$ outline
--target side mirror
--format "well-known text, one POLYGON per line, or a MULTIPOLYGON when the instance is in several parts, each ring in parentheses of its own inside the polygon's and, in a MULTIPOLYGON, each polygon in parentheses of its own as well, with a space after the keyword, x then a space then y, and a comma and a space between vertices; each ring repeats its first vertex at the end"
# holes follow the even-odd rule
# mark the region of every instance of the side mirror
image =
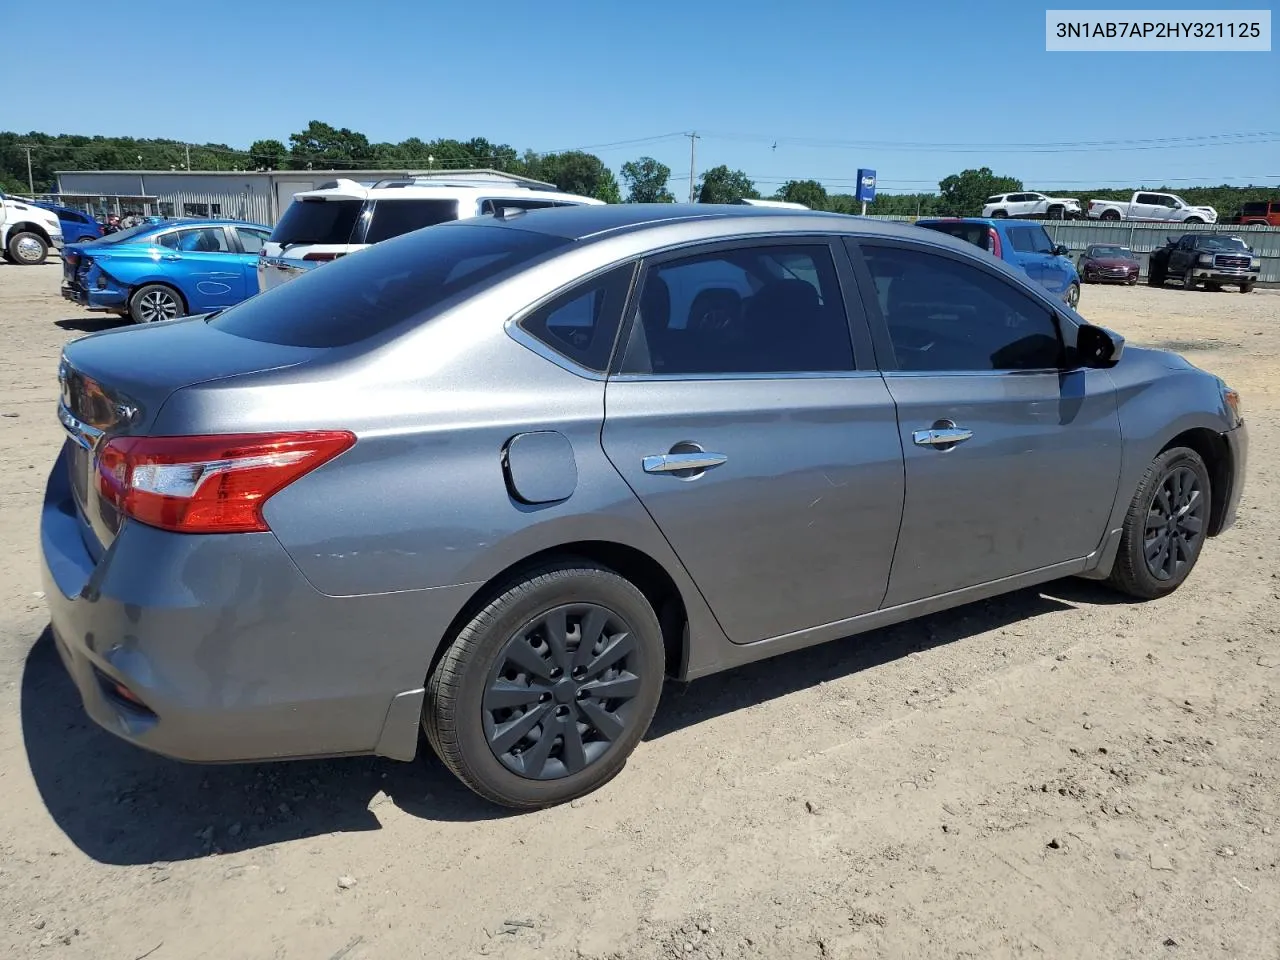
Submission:
POLYGON ((1070 253, 1070 249, 1067 245, 1059 244, 1054 247, 1054 256, 1068 256, 1070 253))
POLYGON ((1081 365, 1085 367, 1103 369, 1114 367, 1119 361, 1122 355, 1125 341, 1122 336, 1104 328, 1089 324, 1078 327, 1076 343, 1076 353, 1081 365))

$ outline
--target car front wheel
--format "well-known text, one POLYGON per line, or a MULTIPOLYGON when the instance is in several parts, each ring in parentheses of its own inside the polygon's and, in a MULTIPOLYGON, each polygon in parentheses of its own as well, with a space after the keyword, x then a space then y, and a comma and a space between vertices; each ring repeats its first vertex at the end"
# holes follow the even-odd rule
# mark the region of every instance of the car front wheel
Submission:
POLYGON ((1076 283, 1072 283, 1069 287, 1066 294, 1066 303, 1073 309, 1077 308, 1079 303, 1081 290, 1080 285, 1076 283))
POLYGON ((1209 527, 1211 492, 1209 473, 1200 455, 1190 448, 1174 447, 1164 452, 1151 463, 1139 485, 1125 518, 1117 557, 1108 582, 1119 591, 1141 599, 1154 599, 1173 592, 1184 582, 1196 563, 1209 527))
POLYGON ((492 802, 516 809, 534 809, 568 801, 599 788, 618 773, 650 724, 660 695, 665 669, 664 648, 658 619, 644 594, 616 572, 586 561, 565 560, 533 571, 489 600, 458 633, 428 680, 422 725, 435 753, 465 785, 492 802))
POLYGON ((25 231, 17 233, 10 237, 6 251, 11 262, 20 265, 39 265, 45 262, 48 251, 48 244, 39 234, 25 231))

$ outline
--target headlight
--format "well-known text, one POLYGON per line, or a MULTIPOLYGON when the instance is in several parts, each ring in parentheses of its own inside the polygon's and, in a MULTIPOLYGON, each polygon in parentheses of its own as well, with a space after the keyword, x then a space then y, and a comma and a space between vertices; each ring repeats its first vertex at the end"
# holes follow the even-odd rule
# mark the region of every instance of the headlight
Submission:
POLYGON ((1241 398, 1238 392, 1219 379, 1220 389, 1223 401, 1231 416, 1233 427, 1239 426, 1243 421, 1241 398))
POLYGON ((1213 263, 1213 257, 1208 254, 1201 254, 1198 258, 1198 263, 1203 266, 1211 266, 1213 263))
POLYGON ((1261 260, 1258 258, 1253 258, 1250 263, 1250 270, 1261 270, 1261 260))

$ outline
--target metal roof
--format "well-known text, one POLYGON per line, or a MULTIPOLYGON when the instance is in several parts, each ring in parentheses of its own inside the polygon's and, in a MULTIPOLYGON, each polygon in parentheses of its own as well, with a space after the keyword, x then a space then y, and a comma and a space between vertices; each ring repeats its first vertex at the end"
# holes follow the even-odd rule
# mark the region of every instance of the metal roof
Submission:
POLYGON ((464 178, 482 176, 531 185, 544 189, 556 189, 555 184, 490 168, 443 169, 437 168, 383 168, 352 170, 341 170, 321 168, 307 169, 277 169, 270 170, 178 170, 162 169, 56 170, 54 175, 105 175, 219 177, 242 177, 248 174, 287 179, 325 174, 352 180, 402 178, 464 178))

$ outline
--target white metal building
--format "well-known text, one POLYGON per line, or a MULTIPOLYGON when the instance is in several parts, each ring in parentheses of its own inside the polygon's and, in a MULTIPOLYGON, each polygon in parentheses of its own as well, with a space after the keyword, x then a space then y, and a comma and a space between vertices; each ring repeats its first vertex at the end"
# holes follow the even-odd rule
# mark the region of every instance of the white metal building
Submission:
POLYGON ((556 189, 554 184, 491 169, 447 170, 395 170, 153 171, 56 171, 58 188, 67 205, 99 212, 134 213, 172 217, 220 217, 273 225, 298 192, 314 189, 339 177, 369 183, 389 178, 436 177, 449 179, 486 180, 541 189, 556 189))

